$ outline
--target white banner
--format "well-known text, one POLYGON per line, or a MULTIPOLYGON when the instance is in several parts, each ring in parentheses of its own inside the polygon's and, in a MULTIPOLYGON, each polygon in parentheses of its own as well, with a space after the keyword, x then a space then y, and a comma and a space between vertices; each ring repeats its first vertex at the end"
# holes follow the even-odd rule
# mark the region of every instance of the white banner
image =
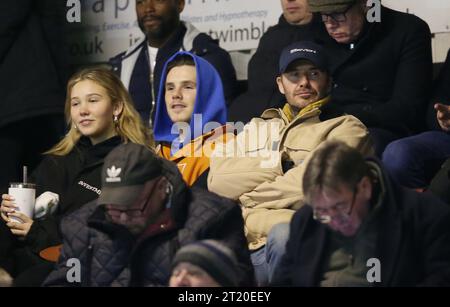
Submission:
POLYGON ((80 64, 88 62, 105 62, 111 57, 125 50, 143 35, 137 24, 135 9, 135 0, 83 0, 81 3, 81 23, 74 22, 69 25, 69 51, 73 64, 80 64))
POLYGON ((230 51, 235 50, 243 50, 256 48, 261 37, 270 26, 276 24, 282 12, 279 0, 186 0, 186 6, 181 16, 183 20, 188 21, 192 23, 203 32, 207 33, 215 39, 219 39, 221 46, 225 49, 230 51))
MULTIPOLYGON (((105 62, 111 57, 125 50, 135 41, 143 35, 137 24, 135 9, 135 0, 81 0, 81 22, 74 22, 69 25, 69 48, 72 64, 79 64, 91 62, 105 62)), ((238 50, 255 49, 262 35, 271 25, 276 24, 281 13, 280 0, 187 0, 184 11, 181 16, 183 20, 190 21, 201 30, 220 40, 220 45, 229 51, 238 50)), ((383 4, 394 9, 415 14, 428 22, 433 33, 450 31, 450 0, 382 0, 383 4)), ((71 2, 79 0, 67 1, 69 11, 71 2)))
MULTIPOLYGON (((89 62, 103 62, 115 55, 125 50, 135 41, 143 35, 138 26, 136 19, 135 0, 82 0, 81 5, 81 22, 69 24, 69 45, 70 55, 74 64, 89 62)), ((219 40, 222 47, 228 50, 243 50, 256 48, 259 40, 268 27, 276 23, 281 13, 281 8, 279 0, 186 0, 185 8, 181 16, 182 20, 190 21, 200 30, 209 34, 214 38, 219 40)))
POLYGON ((450 0, 382 0, 382 4, 392 9, 413 14, 419 17, 428 23, 432 33, 450 32, 450 0))

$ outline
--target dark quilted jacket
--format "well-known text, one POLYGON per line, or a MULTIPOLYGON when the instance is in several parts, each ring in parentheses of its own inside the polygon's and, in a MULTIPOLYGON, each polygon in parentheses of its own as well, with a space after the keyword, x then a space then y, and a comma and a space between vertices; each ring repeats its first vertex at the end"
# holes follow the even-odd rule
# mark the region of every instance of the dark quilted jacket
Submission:
MULTIPOLYGON (((184 221, 181 227, 176 227, 171 230, 163 231, 145 238, 142 242, 137 243, 130 233, 122 226, 111 224, 106 221, 103 207, 91 202, 78 211, 64 219, 62 223, 62 230, 64 241, 62 253, 56 268, 49 276, 43 285, 51 286, 59 285, 82 286, 164 286, 168 284, 171 268, 171 262, 176 252, 180 247, 196 240, 207 239, 214 239, 221 240, 236 252, 242 273, 240 285, 253 285, 253 271, 243 230, 243 221, 240 207, 233 202, 210 192, 198 189, 194 189, 184 194, 186 201, 173 209, 184 213, 184 221), (81 265, 81 282, 69 283, 65 277, 71 268, 65 265, 70 258, 79 258, 81 265)), ((183 218, 178 216, 179 222, 183 218)))

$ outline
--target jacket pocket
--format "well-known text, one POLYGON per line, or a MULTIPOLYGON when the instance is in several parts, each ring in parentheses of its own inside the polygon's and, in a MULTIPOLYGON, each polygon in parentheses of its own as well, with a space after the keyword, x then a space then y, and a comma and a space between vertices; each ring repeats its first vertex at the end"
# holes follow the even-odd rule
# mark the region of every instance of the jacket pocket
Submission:
POLYGON ((319 137, 304 133, 302 134, 294 132, 287 137, 284 142, 283 147, 284 156, 283 154, 283 160, 288 160, 292 161, 295 166, 300 165, 307 158, 309 154, 313 151, 319 146, 322 141, 319 137))

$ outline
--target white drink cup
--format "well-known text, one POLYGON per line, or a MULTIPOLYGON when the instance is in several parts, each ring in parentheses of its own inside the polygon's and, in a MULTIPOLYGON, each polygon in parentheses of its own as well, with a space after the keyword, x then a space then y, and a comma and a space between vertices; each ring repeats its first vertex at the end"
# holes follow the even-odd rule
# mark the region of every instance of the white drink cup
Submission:
MULTIPOLYGON (((24 214, 33 219, 34 208, 35 204, 35 185, 27 183, 11 183, 8 192, 14 199, 13 203, 14 203, 19 207, 15 210, 19 211, 24 214)), ((20 219, 15 217, 11 217, 11 219, 20 223, 24 222, 20 219)))

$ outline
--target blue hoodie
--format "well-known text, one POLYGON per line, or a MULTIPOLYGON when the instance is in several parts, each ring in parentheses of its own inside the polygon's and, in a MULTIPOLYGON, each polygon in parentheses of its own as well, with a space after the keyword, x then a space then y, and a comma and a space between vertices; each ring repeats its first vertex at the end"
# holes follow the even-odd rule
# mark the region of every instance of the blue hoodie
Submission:
POLYGON ((190 123, 191 134, 180 146, 175 146, 178 149, 187 144, 192 140, 202 135, 205 124, 209 122, 216 122, 222 125, 226 125, 227 112, 221 79, 215 68, 207 61, 189 52, 181 51, 175 54, 165 63, 161 79, 159 91, 156 106, 156 111, 154 125, 154 133, 155 141, 160 142, 167 142, 171 143, 175 140, 178 140, 178 135, 171 133, 173 123, 170 118, 167 111, 165 97, 165 84, 167 76, 167 65, 178 56, 185 54, 191 56, 195 62, 196 72, 196 88, 197 92, 193 112, 190 123), (196 127, 198 131, 194 131, 194 114, 202 114, 202 120, 201 127, 196 127))

